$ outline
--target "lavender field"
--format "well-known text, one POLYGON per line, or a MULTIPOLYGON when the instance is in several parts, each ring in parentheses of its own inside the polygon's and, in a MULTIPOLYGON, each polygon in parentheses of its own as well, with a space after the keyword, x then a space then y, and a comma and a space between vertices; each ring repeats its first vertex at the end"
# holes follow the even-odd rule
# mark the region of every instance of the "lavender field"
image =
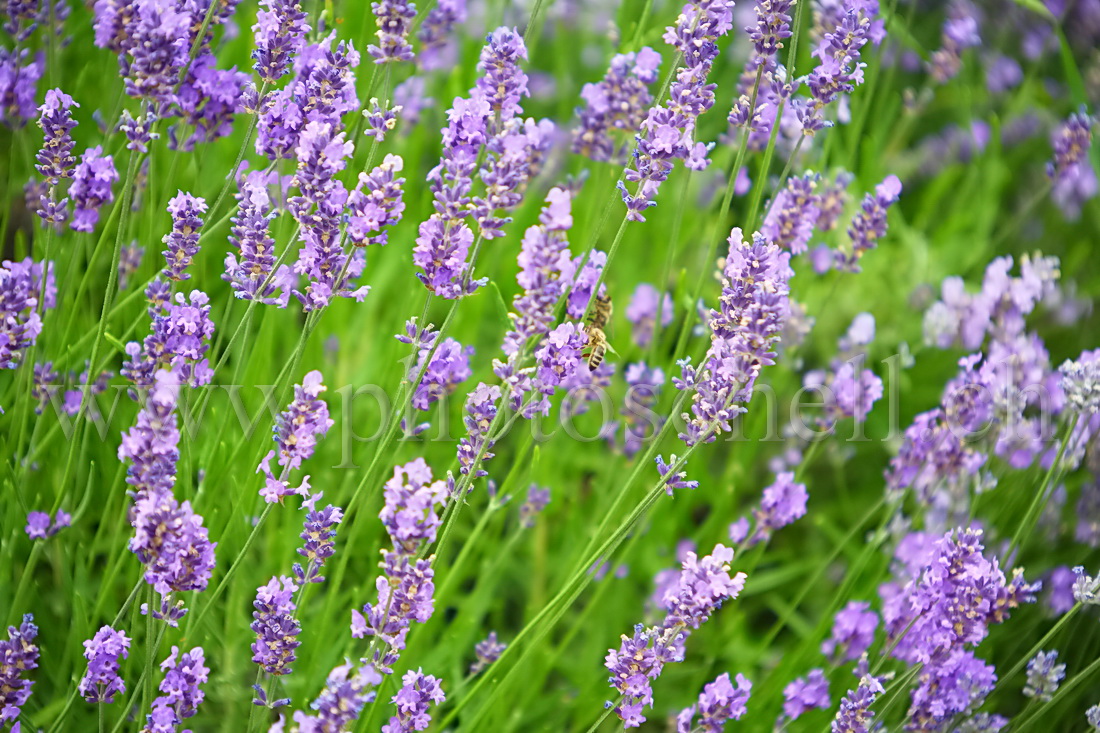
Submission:
POLYGON ((0 731, 584 732, 1100 731, 1100 237, 1100 144, 1100 0, 505 0, 2 0, 0 55, 0 621, 0 731))

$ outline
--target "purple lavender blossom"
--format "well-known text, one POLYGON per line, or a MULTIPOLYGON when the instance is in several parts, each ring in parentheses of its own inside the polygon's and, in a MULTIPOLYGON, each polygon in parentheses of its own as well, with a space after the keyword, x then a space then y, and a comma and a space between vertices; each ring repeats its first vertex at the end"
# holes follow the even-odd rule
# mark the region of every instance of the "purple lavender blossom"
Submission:
POLYGON ((507 645, 498 641, 497 635, 495 631, 491 631, 485 640, 478 642, 475 646, 475 651, 476 661, 470 666, 469 675, 477 675, 487 667, 496 661, 507 647, 507 645))
POLYGON ((71 131, 77 124, 72 118, 72 107, 79 107, 70 96, 59 89, 51 89, 46 94, 45 103, 38 108, 40 114, 38 124, 44 136, 43 146, 36 155, 36 169, 49 185, 48 195, 41 199, 38 214, 46 224, 59 224, 67 219, 67 199, 57 200, 57 188, 62 179, 73 178, 75 161, 72 152, 75 144, 71 136, 71 131))
POLYGON ((947 15, 942 28, 941 47, 933 53, 929 65, 932 77, 938 83, 943 84, 958 75, 961 68, 962 54, 967 48, 978 46, 981 42, 978 9, 967 0, 952 0, 948 7, 947 15))
POLYGON ((806 251, 820 213, 816 191, 819 179, 818 174, 808 173, 802 176, 788 179, 786 187, 777 193, 774 200, 770 205, 761 228, 761 233, 773 243, 795 254, 800 254, 806 251))
POLYGON ((175 95, 175 102, 180 114, 180 122, 169 128, 169 150, 193 150, 196 143, 209 142, 231 134, 234 115, 241 109, 246 87, 250 84, 249 75, 234 68, 226 70, 216 68, 217 60, 211 52, 203 52, 192 62, 175 95), (190 136, 181 140, 178 135, 183 129, 183 125, 189 125, 192 129, 190 136))
POLYGON ((377 637, 383 646, 375 648, 373 659, 367 660, 372 667, 382 674, 391 674, 393 665, 404 648, 409 628, 413 622, 424 623, 430 619, 434 611, 434 572, 428 559, 417 560, 399 552, 385 552, 381 566, 384 572, 376 579, 377 603, 366 603, 362 612, 352 610, 351 633, 354 638, 377 637))
POLYGON ((1087 574, 1082 566, 1076 566, 1072 570, 1075 576, 1073 587, 1073 597, 1077 603, 1088 605, 1100 605, 1100 575, 1093 577, 1087 574))
POLYGON ((230 241, 236 244, 239 251, 240 260, 231 252, 225 256, 225 271, 221 278, 230 283, 237 298, 286 307, 293 277, 289 267, 282 265, 276 271, 275 242, 270 233, 270 222, 274 215, 268 191, 262 180, 262 175, 250 174, 242 184, 237 195, 239 202, 237 211, 232 220, 230 241), (282 294, 275 295, 281 288, 282 294))
MULTIPOLYGON (((25 350, 35 343, 42 329, 42 322, 39 310, 39 301, 42 290, 43 264, 35 262, 28 257, 20 261, 5 260, 0 265, 0 369, 14 369, 21 363, 25 350)), ((53 268, 51 262, 46 268, 46 298, 41 310, 54 307, 56 289, 53 278, 53 268)))
POLYGON ((878 240, 885 236, 887 229, 887 209, 897 201, 902 189, 898 176, 890 175, 881 183, 877 185, 874 194, 866 194, 860 211, 853 216, 848 232, 852 245, 851 254, 837 253, 837 268, 851 272, 860 272, 858 262, 865 252, 875 248, 878 240))
POLYGON ((292 56, 299 52, 310 27, 306 22, 308 15, 303 10, 299 0, 261 0, 262 9, 257 12, 257 22, 252 27, 255 37, 256 47, 252 53, 255 71, 264 82, 272 85, 288 72, 292 56))
MULTIPOLYGON (((192 17, 189 12, 166 0, 135 0, 130 7, 116 11, 123 24, 117 32, 119 36, 118 44, 120 68, 124 73, 127 95, 163 105, 170 104, 173 100, 173 89, 189 59, 192 17)), ((97 40, 100 35, 97 28, 97 40)))
POLYGON ((877 697, 885 692, 879 677, 868 675, 866 658, 856 667, 856 673, 860 680, 858 686, 847 693, 841 700, 838 712, 831 725, 831 733, 869 733, 873 726, 874 712, 870 709, 877 697))
POLYGON ((179 435, 175 410, 178 391, 178 384, 166 369, 158 372, 146 403, 137 416, 136 424, 129 433, 124 433, 118 452, 119 460, 130 462, 126 480, 131 487, 130 493, 137 502, 146 496, 170 494, 175 482, 177 468, 179 435))
POLYGON ((1050 702, 1065 676, 1066 664, 1057 664, 1058 654, 1057 650, 1049 652, 1040 651, 1027 663, 1027 681, 1023 691, 1025 696, 1037 699, 1041 702, 1050 702))
POLYGON ((1069 567, 1062 565, 1052 569, 1049 579, 1044 584, 1047 591, 1045 600, 1050 612, 1056 616, 1060 616, 1071 609, 1076 603, 1073 591, 1073 587, 1076 577, 1069 567))
POLYGON ((603 79, 596 83, 585 84, 580 94, 585 106, 576 110, 580 121, 573 131, 572 151, 599 162, 626 163, 629 150, 629 142, 639 130, 653 101, 649 86, 656 80, 661 58, 657 52, 647 46, 638 51, 614 56, 603 79))
POLYGON ((692 733, 699 730, 705 733, 722 733, 728 721, 740 719, 747 711, 747 703, 751 693, 752 683, 740 673, 736 677, 736 688, 732 683, 728 673, 723 673, 712 682, 705 685, 697 703, 681 711, 677 718, 677 733, 692 733), (698 723, 694 723, 696 714, 700 715, 698 723))
POLYGON ((783 693, 785 701, 783 708, 787 720, 793 721, 808 711, 815 708, 826 709, 831 705, 828 689, 828 680, 821 669, 813 669, 807 676, 795 679, 785 687, 783 693))
POLYGON ((311 705, 317 715, 311 716, 299 711, 294 714, 294 720, 300 731, 315 733, 344 730, 357 719, 364 705, 374 700, 375 694, 372 689, 382 681, 381 676, 368 666, 354 671, 350 664, 344 664, 334 668, 327 677, 324 689, 311 705))
POLYGON ((324 577, 319 572, 327 560, 335 554, 335 527, 343 520, 343 512, 341 508, 329 504, 323 510, 318 510, 313 507, 313 502, 320 498, 320 494, 316 494, 303 505, 308 511, 300 537, 304 542, 303 546, 297 550, 298 554, 307 560, 307 565, 304 570, 299 562, 293 565, 293 572, 300 584, 324 582, 324 577))
POLYGON ((161 669, 166 671, 165 677, 160 684, 159 689, 162 694, 153 701, 151 713, 147 717, 147 723, 142 733, 159 733, 164 730, 177 730, 183 719, 194 716, 205 695, 199 686, 207 682, 209 670, 206 666, 202 647, 196 647, 180 655, 179 647, 173 646, 170 654, 160 665, 161 669))
POLYGON ((295 386, 295 397, 285 410, 276 417, 273 437, 278 450, 269 451, 256 470, 265 474, 265 487, 259 492, 268 503, 281 502, 282 498, 294 494, 306 494, 308 489, 308 475, 298 489, 291 488, 287 480, 290 472, 298 468, 314 454, 318 440, 324 437, 335 422, 330 418, 326 403, 317 397, 327 389, 322 382, 323 377, 320 371, 314 370, 305 375, 301 384, 295 386), (276 477, 270 468, 270 461, 274 456, 282 470, 276 477))
POLYGON ((860 658, 872 644, 878 624, 878 615, 873 611, 869 610, 870 604, 866 602, 851 601, 835 615, 830 639, 823 641, 821 648, 822 654, 836 661, 852 661, 860 658))
POLYGON ((15 129, 23 126, 27 120, 33 119, 37 110, 35 103, 37 84, 45 69, 45 54, 40 52, 31 61, 24 63, 30 55, 29 49, 15 50, 0 47, 0 122, 11 128, 15 129))
POLYGON ((536 518, 545 508, 550 502, 551 494, 549 488, 541 488, 533 484, 529 488, 525 502, 520 508, 519 513, 520 517, 519 521, 521 527, 528 529, 534 527, 536 518))
POLYGON ((455 391, 472 373, 468 361, 475 351, 472 346, 464 347, 457 341, 448 337, 435 348, 425 370, 424 362, 428 355, 428 350, 421 350, 417 364, 409 370, 409 378, 413 379, 424 370, 422 379, 416 387, 410 403, 417 409, 426 411, 434 403, 455 391))
POLYGON ((423 458, 418 458, 402 466, 395 467, 393 476, 384 487, 385 504, 380 514, 394 547, 399 553, 412 556, 417 554, 421 548, 434 542, 440 522, 437 509, 442 509, 448 498, 446 481, 432 481, 432 471, 423 458))
POLYGON ((127 358, 120 373, 140 389, 153 387, 156 371, 165 368, 170 369, 178 383, 197 387, 207 384, 213 379, 213 372, 205 355, 215 328, 209 316, 210 312, 209 297, 201 291, 193 290, 188 298, 182 293, 176 293, 174 300, 166 300, 171 288, 167 282, 158 278, 147 289, 146 294, 150 300, 150 312, 153 319, 151 334, 140 344, 131 341, 126 347, 127 358))
POLYGON ((194 196, 179 190, 176 196, 169 201, 168 211, 172 219, 172 231, 161 239, 167 248, 163 253, 166 259, 164 274, 170 280, 181 281, 190 279, 190 274, 186 272, 199 248, 199 230, 203 224, 201 216, 208 209, 204 198, 194 196))
POLYGON ((112 155, 103 155, 102 146, 96 146, 85 151, 73 174, 73 182, 69 192, 74 205, 73 219, 70 225, 74 231, 92 232, 99 219, 99 209, 105 204, 115 200, 111 185, 119 180, 119 175, 113 163, 112 155))
POLYGON ((424 675, 420 669, 416 671, 408 671, 402 678, 403 686, 392 699, 396 707, 396 713, 382 728, 382 733, 410 733, 427 729, 430 722, 429 708, 433 705, 439 705, 446 699, 440 684, 440 680, 430 675, 424 675))
POLYGON ((467 0, 439 0, 429 11, 417 35, 422 44, 416 59, 419 68, 424 71, 428 71, 445 68, 453 64, 456 53, 456 45, 454 35, 455 27, 465 22, 467 17, 467 0))
POLYGON ((201 591, 206 588, 215 564, 214 550, 216 543, 210 542, 207 529, 202 526, 202 517, 194 513, 189 502, 179 503, 169 492, 150 492, 135 501, 131 521, 135 534, 129 543, 129 548, 146 567, 144 578, 162 597, 174 592, 201 591))
POLYGON ((92 638, 84 642, 84 655, 88 662, 88 669, 78 685, 78 690, 87 702, 95 704, 103 703, 108 704, 113 702, 116 695, 125 692, 125 683, 119 675, 120 659, 128 658, 131 640, 124 632, 114 630, 110 625, 104 625, 92 638))
POLYGON ((582 351, 588 339, 583 326, 567 322, 559 325, 547 334, 540 347, 535 353, 537 364, 537 383, 544 394, 552 394, 555 388, 571 377, 582 365, 582 351))
POLYGON ((640 283, 636 288, 625 311, 626 318, 633 325, 632 336, 635 343, 641 348, 647 348, 653 339, 656 329, 659 311, 660 328, 668 328, 673 318, 673 304, 670 294, 666 292, 662 296, 654 286, 648 283, 640 283))
MULTIPOLYGON (((461 473, 465 475, 471 471, 480 452, 481 458, 479 466, 491 459, 494 455, 491 451, 494 442, 487 433, 496 418, 501 397, 501 387, 482 382, 468 395, 464 407, 464 416, 463 420, 467 430, 466 436, 459 440, 458 455, 461 473)), ((487 475, 483 468, 476 469, 475 478, 487 475)))
POLYGON ((39 629, 33 624, 33 614, 25 614, 19 626, 8 626, 8 641, 0 641, 0 723, 15 721, 13 730, 19 727, 18 718, 22 707, 30 696, 34 681, 24 678, 23 674, 38 667, 39 647, 34 644, 39 629))
POLYGON ((48 512, 32 511, 27 514, 26 525, 24 530, 30 540, 47 539, 57 534, 60 530, 71 526, 71 514, 59 509, 52 521, 48 512))
POLYGON ((698 488, 700 482, 692 480, 687 480, 687 475, 685 471, 672 472, 672 468, 677 462, 677 456, 672 454, 667 464, 661 454, 654 459, 657 466, 658 473, 661 477, 666 493, 671 497, 676 489, 693 489, 698 488))
POLYGON ((997 677, 992 666, 975 657, 972 652, 957 649, 944 660, 924 667, 921 672, 918 685, 911 693, 912 702, 908 714, 909 723, 906 730, 918 731, 943 729, 955 716, 980 706, 995 684, 997 677))
POLYGON ((387 133, 393 130, 396 125, 397 117, 403 109, 399 105, 391 107, 388 102, 380 105, 377 98, 373 98, 369 100, 369 107, 363 110, 362 114, 365 120, 365 127, 364 134, 373 137, 376 142, 382 142, 385 138, 387 133))
POLYGON ((118 125, 118 131, 123 132, 127 140, 126 149, 143 153, 147 153, 152 141, 159 138, 160 134, 154 131, 154 126, 158 118, 150 111, 135 118, 129 110, 122 110, 118 125))
POLYGON ((253 654, 252 661, 262 666, 267 673, 274 675, 284 675, 292 673, 290 666, 296 659, 295 650, 300 644, 297 638, 302 629, 295 616, 297 608, 294 602, 294 593, 299 589, 292 579, 285 577, 272 577, 267 584, 258 588, 254 602, 253 621, 249 627, 258 636, 251 646, 253 654))
POLYGON ((406 0, 379 0, 370 4, 379 30, 375 33, 379 44, 368 46, 368 53, 375 58, 376 64, 411 60, 414 56, 408 38, 412 23, 416 15, 416 6, 406 0))
POLYGON ((513 28, 499 27, 486 36, 486 44, 481 53, 478 68, 481 74, 476 83, 476 88, 489 105, 491 113, 497 121, 508 121, 521 112, 520 103, 521 98, 529 95, 526 76, 519 66, 519 61, 527 61, 527 50, 522 36, 513 28))

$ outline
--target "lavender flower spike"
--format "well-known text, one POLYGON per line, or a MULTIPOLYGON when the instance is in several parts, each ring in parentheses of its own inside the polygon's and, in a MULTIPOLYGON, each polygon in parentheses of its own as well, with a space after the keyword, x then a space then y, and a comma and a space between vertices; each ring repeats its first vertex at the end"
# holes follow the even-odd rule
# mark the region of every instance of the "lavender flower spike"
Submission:
POLYGON ((852 218, 848 233, 852 243, 852 250, 851 254, 837 253, 837 268, 851 272, 860 272, 858 262, 865 252, 875 248, 877 241, 885 235, 887 230, 887 211, 898 199, 901 193, 902 186, 897 176, 890 175, 875 187, 875 194, 866 193, 861 209, 852 218))
POLYGON ((397 714, 389 719, 388 723, 382 726, 382 733, 409 733, 426 729, 430 723, 429 709, 431 705, 440 705, 445 699, 439 680, 431 675, 424 675, 419 668, 416 672, 409 670, 402 678, 403 686, 392 699, 396 707, 397 714))
POLYGON ((239 202, 237 212, 233 218, 230 241, 237 245, 240 257, 239 263, 233 253, 227 253, 222 279, 230 283, 237 298, 285 307, 288 303, 290 284, 293 278, 289 267, 282 265, 275 271, 276 258, 274 251, 275 242, 269 233, 270 221, 273 217, 269 193, 260 176, 254 178, 251 174, 242 184, 238 196, 239 202), (275 296, 280 287, 284 293, 275 296))
POLYGON ((254 602, 253 621, 249 628, 258 635, 251 647, 253 654, 252 661, 262 666, 267 673, 274 675, 286 675, 292 671, 290 666, 295 660, 295 650, 301 643, 296 639, 302 628, 295 617, 296 608, 293 598, 298 586, 288 577, 272 577, 267 584, 258 588, 254 602))
POLYGON ((162 731, 175 731, 185 718, 194 716, 205 695, 199 686, 208 681, 209 670, 206 665, 202 647, 196 647, 181 655, 178 647, 173 646, 170 654, 160 665, 161 669, 166 671, 165 677, 158 688, 162 694, 154 700, 151 713, 147 717, 146 727, 142 729, 142 733, 162 733, 162 731))
POLYGON ((335 552, 336 525, 343 520, 343 512, 341 508, 329 504, 323 510, 317 510, 312 506, 321 495, 317 493, 303 504, 308 511, 300 538, 305 542, 296 552, 307 560, 307 566, 304 570, 299 562, 293 565, 293 572, 299 583, 319 583, 325 581, 319 572, 328 558, 332 557, 335 552))
POLYGON ((44 135, 43 147, 36 155, 36 169, 49 185, 48 193, 42 197, 37 213, 48 225, 65 221, 67 217, 67 199, 57 200, 57 187, 62 179, 72 178, 75 160, 71 154, 75 144, 70 133, 77 123, 72 119, 72 107, 79 107, 70 96, 59 89, 51 89, 46 94, 45 103, 38 108, 40 113, 38 124, 44 135))
POLYGON ((323 438, 335 422, 330 418, 326 403, 317 397, 327 389, 322 382, 323 377, 320 371, 315 370, 306 374, 301 385, 295 385, 295 395, 290 405, 276 418, 273 438, 279 450, 269 452, 258 468, 266 477, 265 487, 260 492, 268 503, 274 503, 291 494, 304 492, 305 485, 299 489, 291 489, 286 479, 290 471, 299 468, 303 462, 313 455, 318 439, 323 438), (269 468, 270 460, 277 455, 277 464, 284 469, 277 478, 269 468))
POLYGON ((507 645, 498 641, 497 635, 495 631, 491 631, 487 638, 475 645, 475 650, 476 662, 471 665, 469 672, 470 676, 478 674, 498 659, 503 652, 507 647, 507 645))
POLYGON ((101 145, 89 149, 82 155, 80 163, 76 166, 70 191, 74 206, 74 213, 71 228, 75 231, 92 232, 99 219, 99 209, 105 204, 115 200, 111 185, 119 180, 119 175, 114 165, 112 156, 103 154, 101 145))
POLYGON ((684 709, 677 717, 677 733, 693 733, 698 730, 707 733, 723 733, 728 720, 739 720, 747 711, 747 703, 751 693, 752 683, 740 673, 736 677, 737 687, 732 684, 728 673, 724 673, 705 686, 696 704, 684 709), (692 724, 698 712, 699 718, 697 725, 692 724))
POLYGON ((290 66, 292 57, 300 51, 306 33, 311 29, 305 21, 308 16, 303 10, 299 0, 261 0, 262 9, 257 12, 257 23, 252 27, 255 37, 255 49, 252 54, 255 69, 260 78, 269 84, 273 84, 286 74, 290 66))
POLYGON ((208 209, 204 198, 192 196, 179 190, 177 195, 170 200, 168 207, 172 220, 172 231, 163 237, 163 241, 167 248, 164 253, 167 262, 164 273, 167 278, 177 281, 190 279, 190 274, 185 272, 199 248, 199 230, 203 223, 200 215, 208 209))
POLYGON ((370 4, 375 17, 378 30, 375 34, 379 44, 368 46, 368 53, 375 58, 375 64, 411 60, 414 56, 408 37, 413 20, 416 16, 416 6, 406 0, 379 0, 370 4))
POLYGON ((125 683, 119 676, 120 660, 128 657, 131 640, 121 631, 115 631, 110 625, 104 625, 93 638, 84 642, 85 651, 84 655, 88 662, 88 670, 79 683, 78 690, 88 703, 112 703, 117 694, 125 692, 125 683))
POLYGON ((38 667, 39 649, 34 643, 39 629, 33 624, 33 614, 24 614, 20 626, 8 626, 8 641, 0 641, 0 723, 16 721, 13 725, 17 726, 21 707, 28 701, 34 681, 22 677, 25 673, 38 667))

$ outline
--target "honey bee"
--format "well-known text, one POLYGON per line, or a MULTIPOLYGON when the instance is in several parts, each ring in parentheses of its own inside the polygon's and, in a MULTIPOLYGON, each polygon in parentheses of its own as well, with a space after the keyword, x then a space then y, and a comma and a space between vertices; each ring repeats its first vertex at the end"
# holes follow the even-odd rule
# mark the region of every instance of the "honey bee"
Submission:
POLYGON ((613 307, 610 297, 598 294, 593 304, 593 309, 584 328, 588 338, 589 351, 586 360, 590 371, 595 371, 602 363, 609 346, 604 329, 608 324, 612 315, 613 307))

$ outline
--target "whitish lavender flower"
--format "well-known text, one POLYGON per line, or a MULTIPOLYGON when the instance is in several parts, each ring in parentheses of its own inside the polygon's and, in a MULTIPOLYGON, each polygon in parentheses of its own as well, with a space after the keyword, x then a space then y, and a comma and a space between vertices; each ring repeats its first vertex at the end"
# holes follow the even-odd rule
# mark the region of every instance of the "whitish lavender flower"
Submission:
POLYGON ((71 515, 62 510, 58 510, 53 521, 47 512, 32 511, 27 514, 26 525, 24 530, 30 540, 46 539, 55 535, 62 529, 71 526, 71 515))
POLYGON ((372 98, 369 102, 369 107, 363 110, 362 114, 365 119, 365 127, 364 134, 374 137, 376 142, 382 142, 388 132, 393 130, 396 125, 396 120, 402 109, 399 105, 391 107, 388 101, 380 106, 378 98, 372 98))
POLYGON ((92 232, 99 218, 99 209, 105 204, 115 200, 111 185, 119 180, 119 175, 113 163, 112 155, 103 155, 102 146, 96 146, 85 151, 73 174, 73 182, 69 192, 74 205, 73 219, 70 225, 74 231, 92 232))
POLYGON ((421 48, 417 56, 417 63, 420 69, 427 71, 444 68, 453 63, 455 54, 454 27, 466 22, 467 14, 466 0, 440 0, 429 11, 417 35, 421 43, 421 48))
POLYGON ((1049 702, 1065 676, 1066 664, 1056 664, 1059 653, 1055 650, 1050 652, 1039 651, 1027 664, 1027 681, 1023 691, 1025 696, 1036 698, 1041 702, 1049 702))
POLYGON ((336 525, 343 520, 343 512, 341 508, 329 504, 322 510, 313 509, 312 502, 321 497, 319 493, 310 499, 305 505, 308 510, 303 531, 300 535, 305 544, 296 552, 308 561, 304 570, 299 562, 293 565, 293 572, 299 583, 322 583, 325 578, 318 573, 326 562, 335 552, 336 525))
POLYGON ((288 71, 292 56, 300 51, 306 33, 310 30, 310 26, 305 22, 308 16, 298 0, 261 0, 261 8, 257 13, 257 22, 252 27, 255 37, 256 47, 252 53, 255 69, 260 78, 269 84, 275 83, 288 71))
POLYGON ((1087 605, 1100 605, 1100 576, 1095 578, 1087 574, 1082 566, 1078 566, 1071 569, 1076 577, 1073 586, 1073 596, 1076 602, 1087 605))
POLYGON ((694 489, 698 487, 699 481, 687 480, 687 475, 685 471, 672 472, 672 468, 677 462, 677 456, 672 454, 667 464, 662 455, 658 455, 655 460, 657 466, 658 474, 662 477, 665 490, 668 495, 672 496, 675 489, 694 489))
POLYGON ((16 50, 0 48, 0 122, 11 128, 18 128, 34 117, 36 110, 35 102, 37 83, 45 69, 45 54, 40 52, 29 63, 23 64, 31 54, 28 49, 16 50))
POLYGON ((365 704, 374 700, 375 694, 371 688, 379 684, 383 679, 373 668, 367 667, 354 671, 349 663, 334 668, 327 677, 325 687, 318 697, 310 706, 317 713, 311 716, 299 711, 295 713, 294 720, 301 732, 319 733, 346 730, 350 724, 356 720, 365 704))
POLYGON ((525 528, 531 528, 534 526, 536 517, 541 513, 550 502, 551 495, 549 488, 541 488, 536 485, 532 484, 528 490, 526 501, 521 506, 519 511, 520 517, 520 525, 525 528))
POLYGON ((207 529, 202 526, 202 517, 194 513, 189 502, 180 503, 168 492, 159 491, 148 493, 136 499, 131 520, 136 535, 129 541, 129 548, 146 567, 144 578, 162 597, 172 592, 200 591, 206 588, 215 563, 214 550, 216 543, 210 542, 207 529))
POLYGON ((458 446, 458 457, 461 465, 460 470, 462 474, 468 474, 472 469, 480 452, 481 460, 475 474, 475 478, 487 475, 486 471, 480 467, 495 455, 491 451, 494 442, 487 433, 496 417, 501 396, 500 386, 487 384, 482 382, 468 395, 464 408, 465 414, 463 420, 467 430, 467 435, 460 440, 458 446))
POLYGON ((954 0, 948 5, 947 16, 942 28, 941 47, 933 53, 929 64, 932 77, 938 83, 942 84, 957 76, 961 68, 962 54, 967 48, 978 46, 981 42, 977 8, 967 0, 954 0))
POLYGON ((512 329, 506 333, 502 348, 508 357, 518 354, 529 339, 546 334, 554 320, 554 307, 569 286, 569 279, 565 274, 569 261, 567 232, 573 223, 571 212, 571 195, 564 188, 553 188, 547 195, 547 204, 540 213, 539 224, 528 228, 522 242, 518 262, 520 269, 516 279, 524 291, 513 300, 512 329))
POLYGON ((137 272, 141 265, 145 250, 144 246, 139 244, 137 240, 133 240, 129 245, 123 245, 121 249, 118 274, 118 287, 120 291, 127 289, 129 282, 129 278, 137 272))
POLYGON ((130 492, 136 501, 151 495, 170 494, 175 482, 179 436, 175 411, 178 387, 170 372, 163 370, 158 373, 145 405, 138 415, 136 423, 129 433, 124 433, 118 452, 118 459, 131 462, 127 472, 127 482, 132 488, 130 492))
POLYGON ((796 254, 800 254, 806 251, 816 223, 820 216, 819 199, 816 190, 820 176, 811 172, 799 177, 788 179, 786 187, 776 194, 775 199, 769 207, 760 232, 773 243, 796 254))
POLYGON ((424 675, 419 668, 416 672, 409 670, 402 678, 403 686, 392 699, 397 711, 382 728, 382 733, 409 733, 426 729, 430 723, 430 706, 442 703, 445 697, 438 679, 430 675, 424 675))
POLYGON ((395 155, 387 155, 382 163, 369 173, 360 172, 358 185, 348 196, 348 216, 347 235, 352 242, 359 245, 374 244, 385 245, 388 240, 388 228, 400 223, 405 207, 403 200, 405 179, 396 177, 403 167, 403 159, 395 155))
POLYGON ((179 191, 169 202, 168 211, 172 219, 172 231, 161 239, 167 248, 163 253, 166 259, 164 274, 170 280, 181 281, 189 279, 190 275, 186 271, 199 249, 199 230, 203 224, 201 216, 207 209, 207 204, 203 198, 179 191))
POLYGON ((84 642, 84 656, 88 661, 88 669, 78 685, 78 690, 88 703, 112 703, 117 694, 125 692, 125 683, 119 675, 120 660, 128 657, 131 640, 124 632, 114 630, 110 625, 104 625, 92 638, 84 642))
POLYGON ((878 615, 873 611, 869 610, 870 604, 866 602, 851 601, 840 611, 835 616, 830 638, 823 642, 821 648, 822 654, 836 661, 849 661, 859 659, 872 644, 878 624, 878 615))
POLYGON ((573 133, 572 150, 595 161, 625 163, 629 149, 629 143, 638 132, 653 101, 649 86, 657 79, 661 58, 657 52, 647 46, 636 52, 615 55, 612 59, 607 73, 601 81, 584 85, 580 94, 585 106, 577 110, 579 122, 573 133))
POLYGON ((677 718, 677 733, 692 733, 699 730, 705 733, 722 733, 728 721, 740 719, 747 711, 747 703, 751 693, 752 683, 740 673, 736 677, 736 688, 732 683, 728 673, 723 673, 712 682, 705 685, 697 703, 681 711, 677 718), (696 714, 700 715, 698 723, 694 723, 696 714))
POLYGON ((202 647, 196 647, 180 655, 179 647, 173 646, 170 654, 160 665, 161 669, 166 671, 164 680, 160 684, 159 689, 162 694, 153 701, 152 710, 147 717, 147 723, 142 733, 159 733, 165 730, 177 730, 183 719, 194 716, 205 695, 199 686, 207 682, 209 670, 206 666, 202 647))
POLYGON ((885 691, 879 678, 869 675, 867 669, 867 663, 865 658, 857 667, 856 673, 860 680, 858 686, 846 694, 841 700, 838 712, 831 725, 831 733, 868 733, 872 729, 874 713, 870 708, 879 695, 885 691))
POLYGON ((711 442, 721 432, 730 430, 730 421, 745 409, 736 403, 748 402, 762 367, 774 363, 773 346, 779 337, 789 308, 789 255, 757 233, 750 244, 743 241, 740 229, 735 228, 729 238, 730 247, 723 273, 723 290, 720 299, 720 310, 710 312, 711 343, 700 370, 682 362, 682 377, 673 381, 678 389, 692 391, 692 417, 684 414, 689 426, 680 436, 689 446, 702 442, 711 442))
POLYGON ((1100 730, 1100 704, 1090 706, 1086 712, 1086 722, 1095 730, 1100 730))
POLYGON ((633 325, 632 336, 635 343, 642 349, 648 347, 654 336, 658 320, 662 329, 669 326, 673 318, 673 304, 670 294, 666 292, 662 295, 654 286, 648 283, 640 283, 636 288, 625 311, 626 318, 633 325))
POLYGON ((507 647, 507 645, 498 641, 497 635, 495 631, 491 631, 486 639, 477 643, 475 649, 476 662, 471 665, 469 672, 470 676, 478 674, 497 660, 507 647))
POLYGON ((238 246, 240 263, 232 252, 227 253, 222 279, 230 283, 237 298, 258 301, 285 307, 288 301, 292 275, 289 267, 284 265, 275 270, 274 240, 269 233, 270 223, 273 216, 269 193, 260 176, 250 175, 242 184, 237 197, 239 201, 237 212, 233 218, 230 240, 238 246), (275 295, 282 288, 282 294, 275 295))
POLYGON ((852 250, 851 254, 837 253, 837 268, 851 272, 860 272, 858 262, 865 252, 875 248, 878 240, 887 234, 887 211, 891 205, 897 201, 902 189, 898 176, 890 175, 876 187, 874 194, 866 194, 860 210, 852 218, 848 233, 852 243, 852 250))
POLYGON ((25 614, 19 626, 8 626, 8 641, 0 641, 0 723, 15 721, 11 724, 17 728, 20 710, 30 696, 34 681, 22 677, 25 673, 38 667, 39 647, 34 644, 39 629, 33 624, 33 614, 25 614))
POLYGON ((150 143, 161 136, 153 128, 157 118, 150 110, 134 119, 129 110, 122 110, 117 129, 123 133, 127 139, 127 149, 147 154, 150 143))
POLYGON ((368 45, 368 53, 375 58, 375 64, 411 60, 413 56, 412 48, 408 41, 408 35, 417 12, 415 5, 407 0, 379 0, 370 4, 379 30, 375 34, 378 40, 378 45, 368 45))
POLYGON ((817 708, 826 709, 831 705, 828 689, 828 680, 821 669, 814 669, 806 676, 795 679, 784 688, 784 714, 788 720, 795 720, 809 710, 817 708))
POLYGON ((1100 353, 1092 352, 1085 352, 1075 361, 1066 360, 1059 369, 1059 384, 1066 397, 1068 407, 1080 416, 1082 420, 1089 420, 1094 415, 1100 412, 1100 353))
MULTIPOLYGON (((0 369, 15 369, 22 360, 24 351, 36 342, 42 328, 42 322, 39 313, 39 299, 41 294, 43 265, 28 257, 21 261, 3 261, 0 265, 0 369)), ((45 308, 53 307, 54 302, 53 269, 51 264, 47 269, 47 280, 45 308)))
POLYGON ((300 644, 297 637, 302 628, 295 617, 297 608, 294 602, 294 593, 299 589, 292 579, 285 577, 272 577, 267 584, 258 588, 254 602, 253 621, 249 627, 258 636, 251 646, 253 654, 252 661, 262 666, 271 675, 283 675, 292 673, 290 666, 296 659, 295 650, 300 644))
POLYGON ((442 509, 448 498, 446 481, 432 481, 432 471, 422 457, 403 465, 395 467, 393 476, 385 485, 384 491, 385 503, 380 515, 396 551, 401 554, 416 555, 422 548, 434 542, 440 521, 436 509, 442 509))

